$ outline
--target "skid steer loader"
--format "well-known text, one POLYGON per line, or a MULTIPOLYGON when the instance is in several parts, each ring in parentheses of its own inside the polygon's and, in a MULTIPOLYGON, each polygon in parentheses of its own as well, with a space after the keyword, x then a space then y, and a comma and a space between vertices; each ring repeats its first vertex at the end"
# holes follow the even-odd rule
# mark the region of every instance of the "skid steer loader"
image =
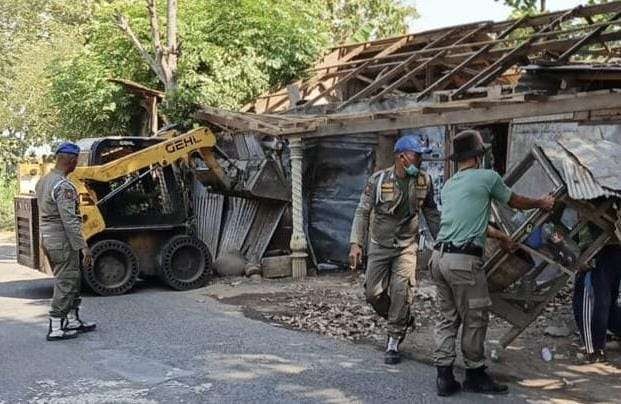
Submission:
MULTIPOLYGON (((83 280, 98 295, 116 295, 125 293, 133 287, 138 277, 158 276, 173 289, 185 290, 204 286, 212 273, 212 252, 196 235, 191 196, 194 181, 198 179, 217 190, 235 194, 260 194, 261 190, 245 189, 238 169, 235 177, 224 170, 216 157, 216 137, 208 128, 198 128, 182 134, 172 130, 155 137, 111 137, 83 140, 78 143, 81 148, 78 166, 69 178, 78 190, 83 224, 83 233, 92 251, 94 259, 91 268, 82 268, 83 280)), ((46 270, 45 260, 38 246, 36 197, 21 188, 19 197, 15 197, 18 262, 40 270, 46 270)), ((30 163, 22 168, 20 178, 26 185, 34 182, 50 167, 30 163)), ((286 185, 280 199, 287 200, 286 185)), ((262 178, 267 174, 263 172, 257 175, 262 178)))

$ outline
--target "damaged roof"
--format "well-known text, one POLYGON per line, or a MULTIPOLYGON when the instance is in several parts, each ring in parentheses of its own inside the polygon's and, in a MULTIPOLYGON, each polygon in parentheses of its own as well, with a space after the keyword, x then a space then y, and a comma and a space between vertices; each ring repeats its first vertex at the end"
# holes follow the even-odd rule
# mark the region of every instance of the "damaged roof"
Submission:
POLYGON ((537 143, 560 175, 567 187, 568 193, 571 198, 577 200, 589 200, 601 197, 621 197, 621 149, 621 145, 604 140, 596 141, 589 140, 570 134, 562 136, 555 141, 543 141, 537 143))
POLYGON ((590 63, 607 63, 619 55, 619 48, 613 44, 621 39, 621 2, 615 2, 591 6, 579 6, 572 9, 501 22, 484 21, 369 42, 345 45, 334 48, 315 66, 307 71, 309 78, 297 81, 278 91, 262 95, 254 102, 244 107, 243 112, 267 113, 284 112, 296 107, 305 109, 318 104, 337 103, 337 112, 362 99, 380 100, 394 96, 413 95, 416 101, 430 100, 435 93, 444 91, 451 100, 461 99, 471 91, 489 85, 515 85, 520 74, 516 67, 532 64, 561 65, 576 61, 576 56, 588 57, 590 63))

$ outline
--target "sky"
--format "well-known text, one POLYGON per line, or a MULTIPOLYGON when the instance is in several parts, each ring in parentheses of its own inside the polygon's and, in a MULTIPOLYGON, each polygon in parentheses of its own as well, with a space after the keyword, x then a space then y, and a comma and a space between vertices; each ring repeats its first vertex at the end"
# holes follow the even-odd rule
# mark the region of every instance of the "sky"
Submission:
MULTIPOLYGON (((444 27, 485 20, 503 21, 507 19, 511 12, 511 7, 505 6, 502 0, 497 2, 493 0, 404 0, 403 3, 415 6, 420 16, 411 22, 410 27, 410 32, 417 32, 444 27)), ((555 11, 565 9, 572 8, 580 4, 586 4, 588 0, 547 0, 547 11, 555 11)))

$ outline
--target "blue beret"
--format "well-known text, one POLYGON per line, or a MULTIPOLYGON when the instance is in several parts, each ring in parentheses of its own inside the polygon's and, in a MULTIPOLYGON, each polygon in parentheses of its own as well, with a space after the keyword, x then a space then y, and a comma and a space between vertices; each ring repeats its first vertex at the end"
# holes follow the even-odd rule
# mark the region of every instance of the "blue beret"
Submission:
POLYGON ((80 149, 76 144, 69 142, 64 142, 57 148, 56 153, 57 154, 61 153, 66 154, 79 155, 80 151, 80 149))
POLYGON ((431 152, 430 148, 425 146, 425 142, 421 139, 423 138, 418 134, 409 134, 403 136, 399 138, 395 144, 394 149, 394 153, 401 153, 410 151, 419 154, 426 154, 431 152))

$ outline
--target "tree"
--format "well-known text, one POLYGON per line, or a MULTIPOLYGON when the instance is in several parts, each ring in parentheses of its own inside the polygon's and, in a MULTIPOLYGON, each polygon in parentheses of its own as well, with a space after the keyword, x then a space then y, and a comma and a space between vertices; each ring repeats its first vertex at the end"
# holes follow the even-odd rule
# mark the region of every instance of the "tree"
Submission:
POLYGON ((347 42, 361 42, 405 34, 407 32, 409 20, 418 17, 415 7, 404 5, 401 1, 389 0, 327 0, 324 2, 328 13, 328 19, 331 23, 332 42, 336 44, 347 42))
POLYGON ((132 29, 126 16, 119 12, 115 16, 116 24, 127 37, 143 59, 149 66, 164 86, 166 92, 174 92, 177 88, 177 61, 178 57, 177 34, 177 0, 167 0, 167 44, 163 45, 161 40, 160 27, 160 23, 155 0, 146 0, 146 4, 150 29, 150 37, 154 51, 154 56, 147 50, 132 29))
POLYGON ((363 41, 403 33, 415 11, 396 0, 188 0, 178 2, 176 28, 169 21, 168 0, 5 0, 0 3, 0 67, 0 133, 9 133, 22 144, 47 142, 55 138, 73 139, 116 134, 140 134, 144 126, 141 100, 128 94, 119 86, 108 81, 109 78, 125 78, 162 90, 176 89, 166 96, 165 113, 172 122, 187 121, 194 107, 199 104, 235 109, 269 89, 277 88, 297 77, 329 47, 337 42, 363 41), (141 45, 144 52, 137 51, 136 42, 141 45), (161 17, 157 10, 168 10, 161 17), (176 40, 168 40, 176 32, 176 40), (135 40, 128 36, 130 29, 135 40))
MULTIPOLYGON (((539 12, 546 12, 546 0, 503 0, 505 4, 513 8, 516 12, 533 14, 539 12)), ((499 0, 495 0, 496 2, 501 1, 499 0)))
POLYGON ((53 65, 60 59, 71 58, 74 51, 82 46, 81 28, 89 19, 96 2, 92 0, 4 0, 0 5, 0 50, 3 56, 0 60, 0 162, 0 176, 15 176, 15 164, 22 156, 28 146, 45 142, 52 139, 57 125, 57 110, 51 102, 49 96, 52 85, 52 78, 49 74, 49 67, 53 65))

